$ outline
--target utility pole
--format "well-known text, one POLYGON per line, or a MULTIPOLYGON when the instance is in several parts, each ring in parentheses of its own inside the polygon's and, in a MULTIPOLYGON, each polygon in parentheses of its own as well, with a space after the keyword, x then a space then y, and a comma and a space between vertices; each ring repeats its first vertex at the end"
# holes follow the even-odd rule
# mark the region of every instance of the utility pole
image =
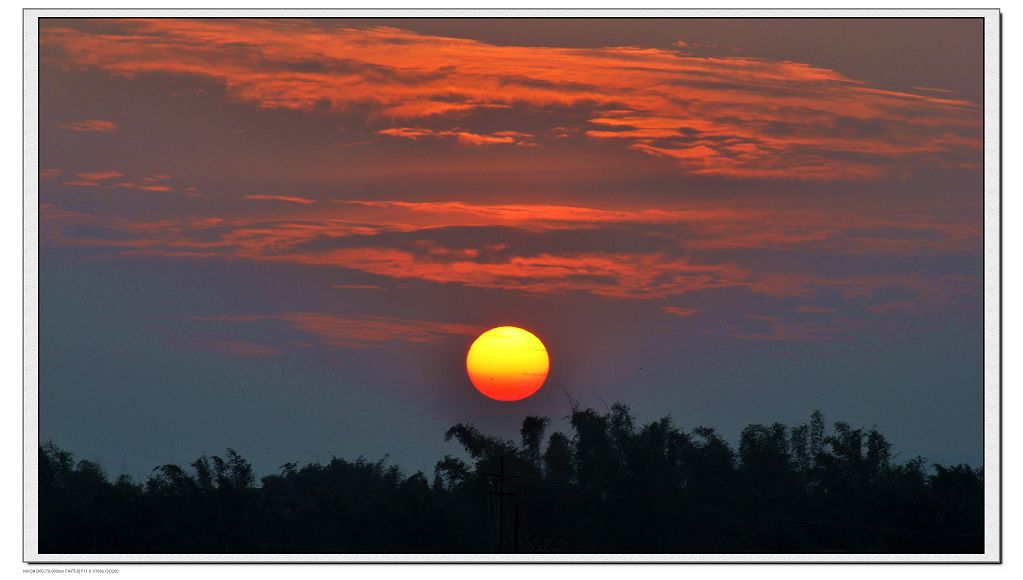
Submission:
POLYGON ((513 527, 513 553, 519 553, 519 506, 517 500, 513 508, 514 512, 513 527))
MULTIPOLYGON (((497 491, 488 491, 487 494, 498 497, 498 550, 501 554, 507 552, 505 536, 507 526, 505 521, 506 505, 506 498, 517 497, 517 493, 506 490, 506 480, 520 476, 507 474, 505 468, 505 457, 503 453, 499 458, 499 473, 485 473, 484 476, 495 478, 497 482, 497 491)), ((517 500, 513 507, 512 553, 518 552, 519 521, 517 500)))

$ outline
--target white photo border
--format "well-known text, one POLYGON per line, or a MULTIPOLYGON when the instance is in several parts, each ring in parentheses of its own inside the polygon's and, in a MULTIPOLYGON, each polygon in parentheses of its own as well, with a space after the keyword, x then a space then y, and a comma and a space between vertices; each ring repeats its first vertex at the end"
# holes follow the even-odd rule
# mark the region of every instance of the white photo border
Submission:
POLYGON ((24 268, 23 307, 23 470, 23 560, 28 563, 489 563, 932 563, 1001 563, 1002 544, 1001 491, 1001 348, 1001 185, 1001 12, 996 9, 644 9, 640 10, 538 9, 24 9, 23 14, 23 128, 24 132, 23 199, 24 268), (441 554, 42 554, 38 552, 39 324, 39 199, 38 127, 39 81, 38 38, 40 18, 173 17, 183 18, 230 17, 290 18, 311 17, 433 18, 506 17, 529 18, 696 18, 982 18, 984 22, 984 360, 984 487, 985 552, 981 554, 441 554))

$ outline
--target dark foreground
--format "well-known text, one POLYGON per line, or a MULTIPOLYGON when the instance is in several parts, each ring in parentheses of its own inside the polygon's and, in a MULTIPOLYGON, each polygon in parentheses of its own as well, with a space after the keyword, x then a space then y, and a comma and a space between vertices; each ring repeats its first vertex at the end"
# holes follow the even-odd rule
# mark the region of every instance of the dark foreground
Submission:
POLYGON ((819 413, 796 427, 751 425, 744 430, 735 450, 711 428, 682 431, 666 419, 638 427, 626 406, 617 403, 606 413, 575 409, 571 416, 572 433, 547 433, 547 418, 526 417, 518 444, 484 435, 470 425, 456 424, 445 436, 462 444, 472 462, 445 455, 437 464, 432 480, 420 472, 408 475, 379 461, 333 459, 325 464, 286 464, 256 484, 250 465, 231 449, 222 457, 201 457, 187 468, 174 465, 159 466, 145 483, 138 483, 123 475, 111 483, 98 464, 74 458, 51 444, 40 448, 39 553, 787 553, 983 553, 983 472, 966 466, 928 466, 921 457, 895 463, 883 435, 837 423, 828 431, 819 413))

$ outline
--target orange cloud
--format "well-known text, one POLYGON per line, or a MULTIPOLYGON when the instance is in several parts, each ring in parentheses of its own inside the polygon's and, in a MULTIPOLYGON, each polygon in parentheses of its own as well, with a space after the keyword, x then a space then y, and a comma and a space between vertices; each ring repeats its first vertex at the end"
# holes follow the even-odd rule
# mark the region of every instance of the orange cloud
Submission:
POLYGON ((362 348, 371 344, 393 340, 417 343, 435 342, 453 336, 474 336, 484 331, 483 327, 454 323, 403 319, 373 316, 346 316, 324 313, 287 313, 278 315, 202 317, 195 320, 247 323, 266 321, 281 321, 298 330, 318 337, 323 345, 362 348))
MULTIPOLYGON (((980 225, 965 217, 939 219, 933 216, 861 215, 842 213, 723 209, 618 209, 528 204, 478 205, 461 202, 360 201, 336 205, 307 218, 192 218, 143 222, 69 212, 51 205, 42 208, 42 237, 50 243, 116 248, 124 254, 233 259, 312 265, 358 271, 397 280, 416 280, 536 294, 586 293, 611 298, 650 300, 715 289, 734 288, 782 298, 811 297, 820 290, 833 290, 849 298, 862 298, 888 287, 906 288, 923 301, 942 303, 976 286, 975 278, 946 275, 891 274, 830 276, 774 269, 746 256, 746 251, 771 251, 784 255, 797 248, 802 256, 877 256, 892 257, 969 256, 981 249, 980 225), (614 245, 602 242, 606 234, 614 235, 614 245)), ((805 305, 802 312, 824 312, 805 305)))
POLYGON ((674 306, 666 306, 661 308, 662 312, 676 316, 684 317, 691 316, 698 313, 699 311, 695 309, 691 308, 674 306))
POLYGON ((75 132, 111 132, 116 131, 117 125, 110 121, 92 119, 65 123, 58 125, 58 127, 75 132))
POLYGON ((258 194, 254 195, 246 195, 244 199, 260 201, 277 201, 307 205, 315 203, 315 200, 295 196, 269 195, 258 194))
POLYGON ((171 179, 171 175, 163 174, 141 177, 139 182, 131 181, 121 181, 113 183, 107 183, 114 179, 125 177, 122 172, 111 170, 77 173, 78 180, 62 183, 66 185, 84 187, 96 187, 101 185, 129 189, 134 189, 143 191, 162 192, 171 191, 173 188, 160 182, 171 179))
POLYGON ((391 219, 399 217, 403 223, 411 225, 422 223, 413 216, 424 215, 431 225, 458 224, 514 224, 526 227, 555 227, 560 223, 611 223, 615 222, 660 223, 693 221, 697 222, 716 221, 743 215, 752 220, 750 213, 729 209, 694 209, 676 210, 654 209, 612 209, 546 204, 482 204, 457 201, 434 201, 428 202, 348 200, 336 203, 347 206, 357 206, 379 211, 368 216, 386 215, 391 219))
POLYGON ((100 171, 84 172, 77 174, 78 180, 63 183, 67 185, 85 187, 92 187, 101 185, 101 182, 107 181, 125 176, 122 172, 111 170, 104 170, 100 171))
POLYGON ((457 201, 435 201, 427 202, 351 200, 335 202, 342 206, 366 208, 366 213, 346 211, 350 219, 359 219, 367 223, 384 223, 400 228, 435 227, 450 225, 508 225, 529 229, 558 229, 588 227, 599 224, 682 224, 700 234, 686 241, 688 248, 706 250, 789 248, 812 245, 814 250, 829 250, 847 253, 910 255, 924 253, 957 252, 980 245, 983 232, 978 222, 967 217, 940 217, 923 214, 862 215, 849 213, 807 210, 771 210, 737 207, 659 208, 622 209, 543 204, 482 204, 457 201))
POLYGON ((78 177, 84 180, 91 181, 104 181, 124 176, 120 171, 107 170, 105 171, 101 171, 78 173, 78 177))
POLYGON ((558 294, 581 292, 612 298, 637 299, 652 299, 695 291, 741 285, 749 273, 733 264, 696 265, 684 259, 660 254, 647 255, 625 254, 579 254, 567 255, 545 254, 534 256, 513 257, 504 262, 492 263, 477 261, 467 256, 454 261, 428 260, 407 251, 382 248, 358 248, 281 256, 266 256, 268 260, 292 261, 314 265, 345 267, 397 279, 416 279, 440 283, 452 283, 472 287, 509 290, 531 294, 558 294))
POLYGON ((523 146, 533 145, 531 134, 514 131, 501 131, 488 134, 481 134, 465 131, 457 128, 453 130, 434 130, 421 127, 401 127, 379 130, 378 134, 394 137, 416 140, 424 138, 453 138, 463 145, 479 146, 501 144, 511 144, 523 146))
POLYGON ((81 30, 66 22, 44 23, 39 36, 45 60, 64 67, 97 70, 127 78, 157 73, 199 76, 223 84, 230 99, 262 108, 343 114, 357 106, 371 111, 368 119, 384 135, 412 139, 445 137, 466 145, 565 143, 558 136, 580 134, 591 140, 620 142, 627 149, 662 158, 688 173, 743 179, 850 180, 875 179, 922 167, 976 168, 982 155, 980 106, 930 90, 913 93, 880 89, 825 68, 794 62, 738 57, 698 57, 676 50, 631 47, 583 48, 500 46, 467 39, 431 36, 393 28, 331 27, 303 20, 162 19, 110 20, 100 31, 81 30), (496 107, 554 111, 575 107, 586 121, 566 129, 563 118, 541 131, 512 126, 500 134, 463 129, 468 122, 496 107), (390 126, 393 119, 429 121, 432 127, 390 126), (552 134, 550 141, 525 135, 552 134))
POLYGON ((114 184, 116 187, 141 190, 143 191, 164 192, 173 190, 170 186, 145 183, 138 184, 140 183, 125 181, 114 184))

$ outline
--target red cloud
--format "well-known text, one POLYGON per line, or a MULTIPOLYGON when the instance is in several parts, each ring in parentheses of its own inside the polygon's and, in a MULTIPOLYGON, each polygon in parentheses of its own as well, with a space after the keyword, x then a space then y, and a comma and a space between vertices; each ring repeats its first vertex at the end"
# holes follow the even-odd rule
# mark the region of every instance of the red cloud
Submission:
POLYGON ((74 132, 111 132, 116 131, 117 125, 111 121, 101 120, 96 120, 92 119, 65 123, 57 126, 74 132))
POLYGON ((531 140, 532 135, 514 131, 503 131, 487 134, 479 134, 458 129, 450 130, 433 130, 420 127, 400 127, 380 130, 379 134, 389 136, 417 140, 424 138, 453 138, 461 144, 475 146, 502 144, 511 144, 523 146, 529 146, 533 144, 531 140))
POLYGON ((110 170, 105 171, 100 171, 77 173, 78 177, 84 180, 91 181, 103 181, 124 176, 121 172, 110 170))
POLYGON ((407 214, 404 223, 414 224, 420 222, 411 216, 426 214, 432 225, 453 224, 506 224, 510 223, 527 226, 538 226, 555 227, 559 223, 610 223, 617 222, 662 223, 694 221, 699 222, 714 222, 724 219, 738 219, 742 216, 752 217, 750 213, 729 209, 695 209, 677 210, 655 209, 609 209, 549 204, 482 204, 454 201, 418 202, 388 200, 383 201, 351 200, 336 202, 348 206, 359 206, 376 210, 392 219, 407 214))
POLYGON ((138 222, 67 212, 52 206, 43 207, 42 236, 47 242, 120 248, 122 253, 233 259, 313 265, 354 270, 395 279, 409 279, 537 294, 587 293, 605 297, 642 300, 676 296, 695 291, 736 288, 777 297, 810 297, 822 289, 832 289, 850 298, 865 298, 886 287, 904 287, 926 302, 943 303, 977 285, 972 277, 907 274, 828 276, 771 269, 743 257, 744 250, 787 252, 794 248, 823 255, 874 255, 889 256, 968 255, 981 249, 980 226, 966 217, 940 220, 932 216, 875 216, 813 211, 787 212, 733 208, 721 210, 629 210, 529 204, 477 205, 460 202, 363 201, 343 204, 333 216, 320 211, 304 219, 195 218, 138 222), (514 231, 527 232, 530 240, 540 235, 581 233, 576 238, 590 245, 523 247, 526 237, 513 235, 514 231), (610 250, 599 242, 604 227, 622 239, 620 249, 610 250), (462 238, 435 237, 444 231, 462 238))
POLYGON ((96 187, 102 185, 114 187, 146 191, 159 192, 171 191, 173 188, 160 182, 171 178, 171 175, 163 174, 141 177, 140 182, 128 181, 123 181, 112 183, 106 183, 114 179, 125 177, 122 172, 111 170, 77 173, 79 180, 65 182, 64 185, 83 187, 96 187))
POLYGON ((142 184, 126 181, 124 182, 120 182, 115 184, 116 187, 141 190, 145 191, 162 192, 171 191, 172 189, 170 186, 153 184, 141 183, 142 184))
POLYGON ((665 306, 661 308, 662 312, 673 315, 683 317, 691 316, 700 312, 697 310, 692 308, 672 306, 665 306))
POLYGON ((107 181, 125 176, 122 172, 111 170, 104 170, 100 171, 84 172, 77 174, 78 180, 63 183, 67 185, 86 187, 92 187, 100 185, 102 181, 107 181))
POLYGON ((315 203, 315 200, 295 196, 269 195, 258 194, 256 195, 246 195, 244 199, 260 201, 277 201, 307 205, 315 203))
POLYGON ((733 264, 695 265, 684 259, 664 255, 604 254, 543 255, 512 258, 505 262, 491 263, 477 261, 468 256, 455 261, 429 260, 406 251, 381 248, 356 248, 322 252, 298 253, 280 257, 267 255, 268 260, 290 261, 315 265, 344 267, 398 279, 416 279, 442 283, 453 283, 473 287, 510 290, 532 294, 559 294, 571 292, 584 292, 611 298, 649 299, 681 294, 692 291, 742 285, 749 273, 733 264))
POLYGON ((455 323, 400 319, 396 318, 371 316, 345 316, 326 313, 287 313, 278 315, 233 316, 196 318, 196 320, 249 323, 272 320, 285 322, 297 330, 319 337, 324 345, 361 348, 373 343, 395 340, 417 343, 435 342, 451 336, 474 336, 484 331, 482 327, 455 323))
POLYGON ((502 143, 553 145, 566 140, 527 141, 523 127, 512 127, 503 134, 464 130, 465 121, 494 108, 525 107, 535 110, 581 109, 589 120, 567 129, 561 116, 543 134, 585 134, 591 140, 620 141, 625 148, 666 159, 685 172, 742 179, 853 180, 873 179, 919 167, 977 167, 981 158, 981 109, 976 104, 939 94, 907 93, 876 88, 832 70, 793 62, 737 57, 697 57, 677 51, 626 47, 593 49, 493 45, 473 40, 432 36, 391 28, 330 27, 300 20, 165 19, 129 20, 111 20, 100 32, 76 29, 65 21, 42 25, 39 38, 47 61, 65 67, 95 69, 126 77, 158 73, 196 75, 222 83, 231 99, 263 108, 343 113, 358 105, 373 112, 367 119, 385 134, 405 138, 446 137, 471 145, 502 143), (430 120, 433 128, 385 126, 395 119, 430 120))

